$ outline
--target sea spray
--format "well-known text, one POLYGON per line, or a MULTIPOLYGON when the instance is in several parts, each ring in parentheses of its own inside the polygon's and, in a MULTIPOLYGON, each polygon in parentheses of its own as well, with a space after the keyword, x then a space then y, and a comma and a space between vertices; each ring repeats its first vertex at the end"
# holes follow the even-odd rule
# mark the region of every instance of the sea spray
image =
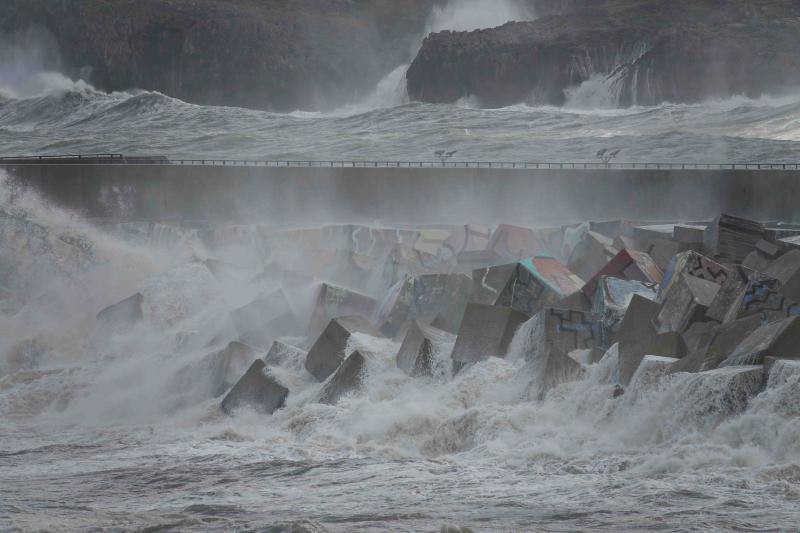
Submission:
MULTIPOLYGON (((207 360, 239 335, 227 317, 264 285, 253 281, 274 260, 282 268, 295 268, 297 254, 276 253, 276 238, 252 254, 253 239, 270 228, 246 226, 215 228, 207 234, 171 227, 98 228, 4 183, 4 245, 15 251, 16 261, 38 261, 52 267, 8 269, 4 281, 11 292, 49 275, 43 300, 33 302, 21 291, 21 308, 3 311, 3 341, 15 346, 0 353, 0 410, 4 418, 1 451, 4 499, 19 509, 43 491, 47 498, 91 500, 100 493, 135 524, 161 523, 148 513, 174 513, 191 522, 210 513, 228 526, 297 517, 298 509, 315 520, 378 524, 375 529, 428 529, 444 515, 491 520, 499 529, 525 530, 544 523, 613 529, 640 528, 656 520, 675 525, 675 510, 703 508, 702 518, 680 517, 681 526, 712 523, 724 530, 735 522, 786 525, 792 523, 799 459, 797 414, 798 372, 794 363, 776 362, 765 385, 757 375, 731 388, 736 373, 637 375, 621 396, 617 388, 618 353, 614 347, 596 364, 587 365, 582 379, 531 393, 543 370, 533 355, 533 321, 519 329, 505 358, 491 357, 451 375, 448 346, 434 355, 434 376, 412 379, 395 367, 398 342, 356 334, 345 351, 362 348, 373 354, 361 388, 330 406, 315 401, 323 385, 305 371, 302 351, 273 361, 270 370, 292 390, 284 408, 267 417, 244 407, 229 417, 219 411, 220 398, 202 376, 207 360), (144 295, 146 314, 133 329, 91 343, 96 312, 138 291, 144 295), (38 310, 56 290, 74 283, 89 294, 88 302, 46 316, 38 310), (27 307, 29 315, 48 318, 28 332, 14 322, 27 307), (206 264, 210 258, 230 265, 215 274, 206 264), (81 328, 62 327, 77 316, 86 324, 81 328), (397 514, 397 500, 416 511, 397 514), (37 335, 56 329, 60 338, 37 335)), ((73 516, 71 524, 113 523, 114 517, 60 508, 56 513, 73 516)), ((303 240, 284 236, 281 246, 304 248, 303 240)), ((308 285, 300 298, 314 300, 314 288, 308 285)), ((283 339, 289 344, 301 344, 305 339, 283 339)), ((32 513, 14 511, 28 521, 32 513)))
MULTIPOLYGON (((446 4, 434 6, 428 20, 423 34, 409 51, 409 56, 413 57, 417 54, 424 38, 431 33, 446 31, 470 31, 478 29, 495 27, 511 21, 533 20, 535 15, 531 6, 522 0, 448 0, 446 4)), ((383 78, 365 100, 357 104, 349 104, 335 112, 349 114, 383 108, 387 108, 407 104, 409 100, 406 84, 406 73, 410 65, 410 61, 396 67, 383 78)))

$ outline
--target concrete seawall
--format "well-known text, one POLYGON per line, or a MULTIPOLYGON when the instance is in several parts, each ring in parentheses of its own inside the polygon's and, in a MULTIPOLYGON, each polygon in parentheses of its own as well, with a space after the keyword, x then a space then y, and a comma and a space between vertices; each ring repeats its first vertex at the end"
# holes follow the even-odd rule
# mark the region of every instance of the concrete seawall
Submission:
POLYGON ((800 170, 562 170, 358 168, 289 168, 156 165, 54 165, 0 165, 20 186, 33 188, 56 204, 93 218, 114 220, 261 221, 283 226, 378 221, 397 224, 482 223, 552 224, 589 219, 702 220, 723 212, 764 220, 800 221, 800 170))

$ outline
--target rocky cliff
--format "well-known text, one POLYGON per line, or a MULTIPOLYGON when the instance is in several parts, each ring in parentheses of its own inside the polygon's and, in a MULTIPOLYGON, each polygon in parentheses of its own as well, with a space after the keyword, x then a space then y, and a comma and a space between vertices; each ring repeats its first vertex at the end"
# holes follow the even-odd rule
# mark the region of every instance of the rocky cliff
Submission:
POLYGON ((755 96, 800 84, 800 5, 796 0, 597 0, 574 0, 561 4, 547 0, 539 0, 541 18, 535 21, 511 23, 492 29, 469 32, 443 32, 428 36, 407 74, 409 95, 416 100, 431 102, 453 102, 464 96, 475 96, 486 106, 500 106, 523 102, 556 105, 564 104, 569 90, 589 80, 604 85, 616 105, 653 105, 664 101, 693 102, 712 97, 724 97, 736 94, 755 96))
POLYGON ((0 31, 8 41, 33 27, 55 45, 60 53, 58 68, 68 72, 90 74, 90 81, 103 90, 122 90, 134 87, 155 90, 193 103, 230 105, 279 110, 317 109, 335 106, 353 99, 373 87, 389 67, 406 60, 423 29, 435 0, 221 0, 4 0, 0 16, 0 31))

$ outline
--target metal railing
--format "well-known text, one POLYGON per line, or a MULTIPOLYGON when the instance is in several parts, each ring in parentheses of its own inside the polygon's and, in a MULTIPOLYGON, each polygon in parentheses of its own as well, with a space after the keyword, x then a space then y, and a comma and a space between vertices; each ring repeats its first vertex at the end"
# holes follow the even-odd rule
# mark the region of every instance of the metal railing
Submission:
POLYGON ((647 170, 800 170, 800 163, 680 163, 648 162, 545 162, 481 161, 441 161, 423 160, 419 161, 361 160, 281 160, 217 159, 201 159, 193 158, 171 159, 163 156, 145 157, 135 156, 131 157, 120 154, 85 154, 83 155, 61 155, 0 157, 0 165, 83 164, 93 164, 102 165, 111 164, 144 165, 259 167, 282 168, 404 168, 408 169, 425 168, 466 169, 573 170, 630 170, 634 169, 647 170))
POLYGON ((33 163, 38 162, 47 162, 56 160, 90 161, 95 160, 112 161, 125 159, 124 154, 76 154, 54 155, 19 156, 8 156, 0 157, 0 162, 29 161, 33 163))

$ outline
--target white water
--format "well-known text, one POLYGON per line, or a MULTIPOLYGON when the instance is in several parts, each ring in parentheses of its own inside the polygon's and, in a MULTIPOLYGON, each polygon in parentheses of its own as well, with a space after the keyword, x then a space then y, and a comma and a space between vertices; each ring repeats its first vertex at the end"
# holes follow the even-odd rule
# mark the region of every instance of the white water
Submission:
MULTIPOLYGON (((745 162, 796 162, 800 137, 800 94, 752 99, 737 97, 688 105, 664 103, 658 106, 617 109, 619 86, 617 78, 595 75, 568 91, 564 108, 518 105, 500 109, 482 109, 474 99, 466 98, 454 105, 409 103, 405 88, 405 66, 396 67, 361 103, 349 105, 332 113, 295 112, 286 115, 248 109, 193 105, 153 91, 103 92, 54 71, 58 64, 46 39, 33 36, 25 46, 0 42, 0 155, 84 153, 124 153, 130 155, 164 155, 176 158, 429 160, 436 149, 457 150, 459 159, 490 161, 595 161, 598 150, 615 146, 622 149, 617 161, 690 163, 745 162)), ((452 2, 431 15, 430 28, 464 28, 533 16, 512 3, 478 2, 452 2)), ((634 59, 641 50, 631 50, 623 60, 634 59)), ((593 72, 593 65, 582 65, 587 75, 593 72)))
POLYGON ((586 110, 609 109, 614 109, 619 107, 619 90, 614 78, 601 74, 594 74, 588 80, 577 86, 570 88, 565 91, 566 101, 564 105, 566 109, 586 110))
MULTIPOLYGON (((657 526, 668 530, 793 529, 800 517, 800 412, 797 408, 800 366, 779 362, 767 387, 739 414, 725 411, 729 377, 678 375, 659 381, 637 375, 625 395, 614 400, 616 353, 614 349, 579 382, 560 386, 539 403, 529 387, 537 376, 526 341, 530 331, 520 331, 506 360, 492 358, 450 378, 448 353, 437 353, 435 378, 411 380, 395 367, 396 342, 359 335, 351 344, 373 352, 364 391, 332 407, 313 402, 320 387, 304 370, 302 359, 283 358, 274 370, 292 391, 286 408, 266 417, 243 409, 231 418, 221 415, 203 360, 237 335, 227 316, 263 289, 287 283, 281 275, 250 281, 274 258, 293 271, 305 245, 287 234, 276 240, 250 227, 218 228, 205 237, 196 231, 146 224, 100 230, 27 194, 13 193, 5 179, 0 188, 0 237, 2 286, 13 295, 0 301, 0 527, 80 529, 118 525, 133 528, 156 526, 193 530, 269 527, 283 531, 435 531, 444 523, 468 525, 478 531, 635 530, 657 526), (105 337, 96 333, 93 314, 139 289, 145 297, 145 320, 131 332, 105 337), (198 259, 216 257, 236 263, 220 281, 198 259)), ((285 289, 300 309, 314 292, 285 289)))
MULTIPOLYGON (((435 6, 429 18, 424 32, 410 52, 412 58, 416 55, 426 35, 447 30, 452 31, 470 31, 479 29, 496 27, 511 21, 531 20, 536 17, 531 7, 520 0, 449 0, 444 6, 435 6)), ((410 62, 397 67, 384 77, 366 99, 360 104, 347 106, 337 112, 364 111, 401 105, 409 102, 405 74, 410 66, 410 62)))
POLYGON ((66 91, 61 83, 50 84, 46 96, 0 99, 0 151, 3 155, 83 153, 125 153, 129 155, 166 155, 176 158, 421 160, 430 160, 435 149, 458 150, 459 159, 488 161, 596 161, 595 154, 603 148, 622 147, 618 162, 796 162, 800 137, 800 96, 750 98, 737 97, 694 104, 664 104, 654 107, 606 108, 610 101, 602 91, 588 91, 587 81, 564 108, 517 105, 501 109, 482 109, 473 102, 450 105, 409 103, 385 108, 381 101, 404 101, 403 69, 398 69, 365 106, 351 106, 334 114, 310 113, 278 114, 246 109, 192 105, 156 92, 134 91, 107 94, 87 87, 79 81, 66 91))

